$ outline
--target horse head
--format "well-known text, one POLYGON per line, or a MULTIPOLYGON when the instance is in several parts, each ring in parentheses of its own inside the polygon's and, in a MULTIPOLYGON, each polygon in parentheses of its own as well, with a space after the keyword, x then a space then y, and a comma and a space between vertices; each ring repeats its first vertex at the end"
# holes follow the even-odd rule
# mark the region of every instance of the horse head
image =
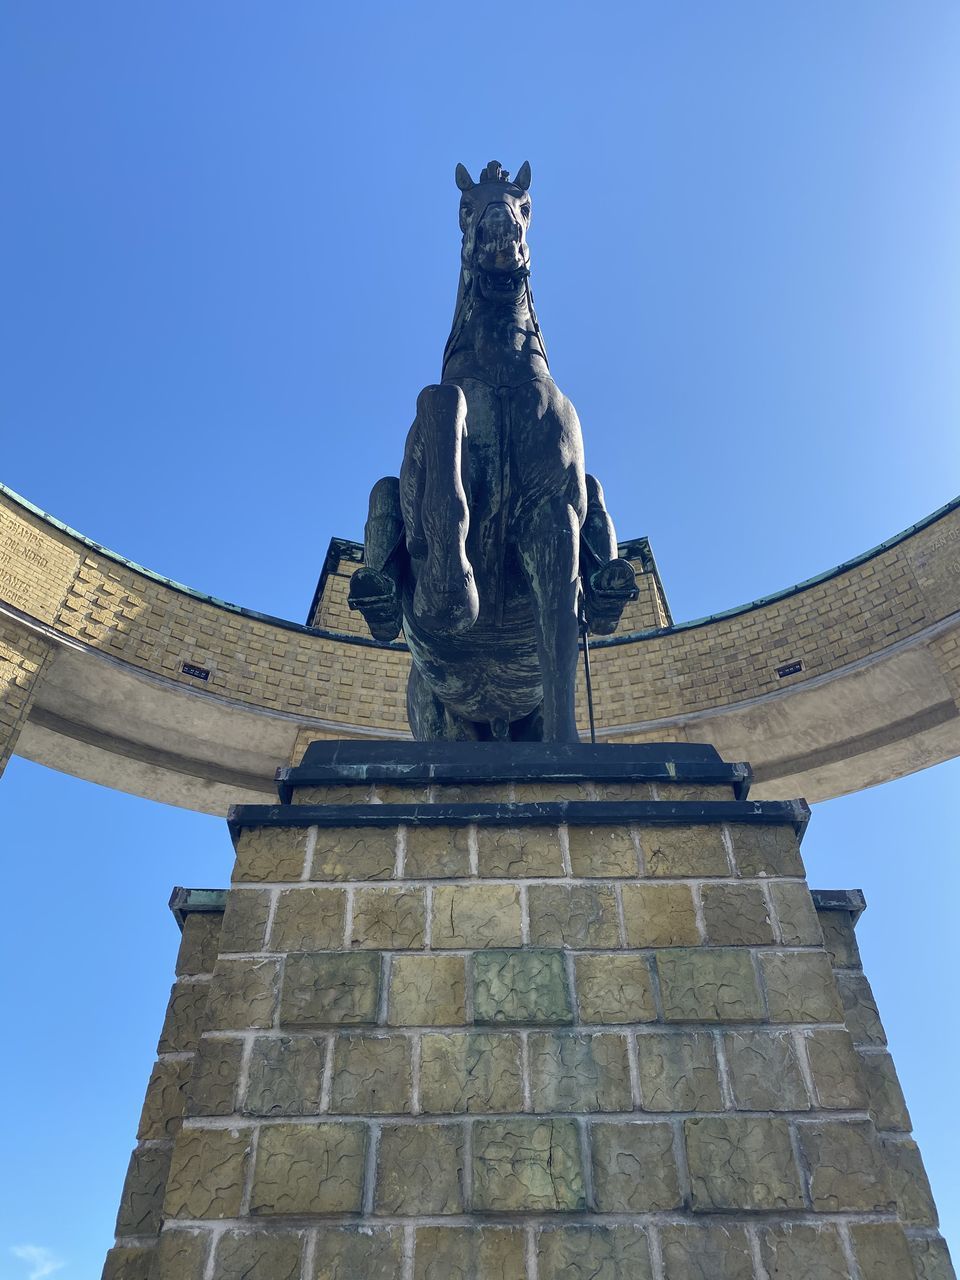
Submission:
POLYGON ((528 191, 531 177, 530 164, 525 161, 513 182, 497 161, 491 161, 483 170, 478 181, 474 182, 463 164, 457 164, 456 182, 461 192, 460 209, 460 225, 463 233, 462 266, 465 287, 491 302, 510 303, 518 299, 524 291, 529 270, 529 250, 525 239, 532 212, 528 191))

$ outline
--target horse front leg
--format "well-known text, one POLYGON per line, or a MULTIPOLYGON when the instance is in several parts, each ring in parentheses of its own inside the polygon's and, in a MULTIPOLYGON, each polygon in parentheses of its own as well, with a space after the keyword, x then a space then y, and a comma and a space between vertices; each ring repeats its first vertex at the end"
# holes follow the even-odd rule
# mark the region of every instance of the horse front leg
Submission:
POLYGON ((543 682, 543 740, 549 742, 575 742, 579 740, 575 716, 575 683, 579 649, 577 608, 578 594, 580 519, 574 507, 565 500, 544 504, 532 513, 518 539, 520 559, 532 593, 537 643, 543 682))

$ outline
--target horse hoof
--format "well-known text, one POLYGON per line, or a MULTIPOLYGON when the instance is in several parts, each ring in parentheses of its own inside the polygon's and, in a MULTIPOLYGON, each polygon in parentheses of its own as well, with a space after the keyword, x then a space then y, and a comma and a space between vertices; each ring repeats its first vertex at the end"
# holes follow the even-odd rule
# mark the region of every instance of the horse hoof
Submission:
POLYGON ((348 605, 350 609, 360 611, 373 637, 381 641, 391 641, 399 634, 402 624, 402 614, 399 593, 393 579, 387 575, 367 567, 359 568, 351 577, 348 595, 348 605))
POLYGON ((479 615, 479 599, 472 573, 464 574, 462 583, 455 588, 429 586, 423 575, 418 581, 413 600, 413 616, 418 625, 428 632, 439 635, 456 635, 469 630, 476 622, 479 615))
POLYGON ((624 559, 614 559, 592 573, 585 583, 584 604, 587 623, 593 633, 603 635, 612 634, 616 629, 626 604, 638 598, 635 569, 624 559))

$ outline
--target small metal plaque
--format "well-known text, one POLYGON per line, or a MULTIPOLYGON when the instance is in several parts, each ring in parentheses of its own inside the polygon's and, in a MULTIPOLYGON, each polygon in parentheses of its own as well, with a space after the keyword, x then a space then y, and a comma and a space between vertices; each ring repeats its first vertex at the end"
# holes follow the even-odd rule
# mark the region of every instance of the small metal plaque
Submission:
POLYGON ((776 669, 779 678, 783 678, 797 674, 804 670, 804 665, 802 659, 797 661, 781 666, 776 669))
POLYGON ((210 674, 209 669, 189 663, 184 662, 181 666, 181 671, 185 674, 204 681, 208 681, 210 674))

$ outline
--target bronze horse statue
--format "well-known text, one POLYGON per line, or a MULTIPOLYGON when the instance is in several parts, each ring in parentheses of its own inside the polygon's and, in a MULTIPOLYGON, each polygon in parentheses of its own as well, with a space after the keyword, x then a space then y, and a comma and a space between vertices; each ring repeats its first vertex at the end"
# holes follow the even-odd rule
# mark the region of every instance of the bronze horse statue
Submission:
POLYGON ((529 285, 530 166, 524 163, 514 180, 493 160, 475 183, 461 164, 456 171, 463 239, 460 281, 452 330, 444 352, 441 381, 421 391, 398 477, 383 478, 373 487, 365 533, 365 563, 350 579, 349 606, 361 611, 375 639, 392 640, 402 629, 414 659, 406 696, 410 723, 416 739, 578 741, 574 705, 581 617, 593 632, 608 634, 616 628, 625 604, 637 595, 633 567, 617 556, 617 543, 599 483, 584 471, 583 445, 577 412, 552 379, 529 285))

